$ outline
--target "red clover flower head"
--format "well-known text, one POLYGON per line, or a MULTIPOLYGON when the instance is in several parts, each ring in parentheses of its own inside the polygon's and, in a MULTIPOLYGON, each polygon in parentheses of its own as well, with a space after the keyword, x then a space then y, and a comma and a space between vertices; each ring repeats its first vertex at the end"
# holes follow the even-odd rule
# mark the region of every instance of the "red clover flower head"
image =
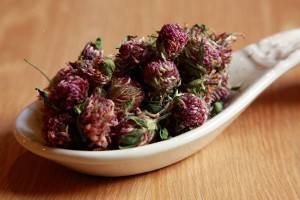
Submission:
POLYGON ((50 90, 55 86, 62 80, 67 78, 69 76, 76 75, 78 71, 71 66, 69 64, 67 68, 64 68, 60 69, 51 81, 47 89, 50 90))
POLYGON ((110 142, 110 128, 118 124, 117 117, 114 111, 114 102, 109 99, 104 98, 99 96, 91 96, 86 103, 86 109, 81 113, 80 118, 80 126, 82 131, 91 141, 93 143, 98 146, 103 148, 107 148, 110 142))
MULTIPOLYGON (((184 56, 182 57, 184 62, 184 65, 192 65, 194 69, 197 69, 199 65, 200 66, 203 67, 205 71, 204 71, 199 68, 198 70, 202 73, 210 73, 214 68, 223 66, 222 65, 222 58, 221 53, 217 44, 208 38, 200 36, 197 38, 195 38, 188 43, 184 52, 184 56)), ((194 73, 194 71, 191 72, 194 73)))
POLYGON ((222 59, 223 66, 224 65, 229 64, 231 60, 232 56, 231 57, 232 51, 232 49, 231 44, 236 41, 238 35, 244 37, 240 34, 233 34, 223 33, 219 35, 217 35, 213 33, 211 36, 212 40, 213 40, 218 44, 218 48, 220 52, 222 59))
POLYGON ((190 39, 185 48, 183 52, 180 56, 180 61, 181 65, 186 72, 184 74, 190 75, 194 75, 198 73, 198 77, 204 74, 209 73, 215 69, 219 69, 218 70, 226 68, 226 65, 230 63, 231 57, 232 49, 230 45, 236 40, 235 34, 229 34, 225 33, 218 35, 214 33, 209 33, 208 28, 204 25, 195 25, 189 30, 190 39))
POLYGON ((134 81, 129 77, 124 77, 120 78, 116 78, 112 80, 112 83, 110 87, 107 92, 107 98, 111 99, 115 104, 115 109, 121 111, 129 111, 138 107, 141 103, 144 97, 144 94, 142 89, 140 85, 134 81))
POLYGON ((189 35, 177 24, 166 24, 160 29, 156 44, 157 46, 158 51, 162 53, 168 58, 173 58, 177 56, 183 49, 187 43, 189 39, 189 35))
POLYGON ((143 74, 145 83, 146 83, 156 91, 164 90, 168 90, 172 89, 178 85, 180 81, 180 77, 179 72, 174 62, 165 60, 157 60, 150 63, 144 67, 144 71, 143 74))
POLYGON ((119 54, 116 56, 121 58, 129 64, 133 65, 142 63, 148 59, 152 56, 152 53, 150 48, 146 42, 142 41, 137 41, 133 39, 128 41, 127 41, 122 44, 119 49, 119 54))
POLYGON ((90 60, 79 60, 74 63, 69 63, 73 68, 77 70, 77 74, 81 77, 87 79, 91 87, 92 88, 96 87, 100 85, 101 86, 107 84, 110 79, 111 78, 107 76, 102 72, 100 71, 95 63, 95 62, 99 60, 92 61, 90 60))
POLYGON ((117 142, 117 145, 121 148, 127 148, 145 145, 150 143, 154 140, 157 130, 159 129, 158 122, 160 120, 159 115, 152 115, 147 112, 140 111, 137 107, 136 112, 135 112, 128 115, 124 116, 119 120, 119 124, 112 129, 113 134, 117 142))
POLYGON ((59 113, 53 110, 44 108, 45 109, 42 109, 43 114, 42 121, 42 135, 48 145, 51 146, 63 148, 71 148, 73 144, 69 130, 69 125, 71 121, 71 116, 68 114, 63 112, 59 113))
POLYGON ((189 93, 184 93, 182 96, 178 97, 178 104, 174 109, 171 116, 174 123, 175 123, 175 127, 174 130, 175 134, 178 134, 183 132, 197 127, 203 124, 204 124, 208 117, 208 114, 209 110, 205 101, 201 98, 189 93))
POLYGON ((68 110, 72 109, 77 105, 83 102, 86 98, 88 94, 89 85, 87 80, 85 80, 80 77, 76 75, 71 75, 60 81, 57 85, 53 87, 50 91, 49 97, 51 102, 60 109, 64 110, 68 110))
POLYGON ((88 43, 82 51, 80 57, 81 60, 89 60, 102 59, 103 61, 104 54, 102 48, 102 41, 99 37, 95 42, 92 42, 88 43))
POLYGON ((217 44, 207 39, 203 39, 204 51, 204 55, 203 64, 206 69, 210 72, 212 70, 216 67, 220 67, 222 64, 222 60, 221 53, 217 44))
POLYGON ((223 72, 217 72, 219 73, 214 73, 208 77, 207 77, 205 82, 206 82, 207 87, 206 90, 207 92, 205 96, 205 100, 209 106, 218 101, 222 101, 229 97, 229 96, 231 92, 229 88, 228 87, 228 77, 227 73, 223 72))
POLYGON ((209 106, 213 104, 214 102, 221 101, 229 97, 230 93, 230 89, 228 87, 224 86, 219 86, 221 87, 214 88, 216 89, 206 94, 208 95, 205 96, 205 100, 206 102, 209 106))
POLYGON ((126 119, 123 115, 120 118, 119 116, 118 124, 116 126, 112 127, 111 133, 119 139, 123 136, 128 134, 132 132, 132 131, 136 129, 136 123, 134 121, 126 119))

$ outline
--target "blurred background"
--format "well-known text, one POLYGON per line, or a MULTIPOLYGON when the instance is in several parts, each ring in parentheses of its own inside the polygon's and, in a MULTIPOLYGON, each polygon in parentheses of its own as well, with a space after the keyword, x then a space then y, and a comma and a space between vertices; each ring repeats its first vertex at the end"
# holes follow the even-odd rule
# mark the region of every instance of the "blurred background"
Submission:
POLYGON ((210 27, 218 33, 225 32, 236 32, 244 34, 245 39, 240 39, 234 45, 234 51, 263 37, 273 33, 293 28, 300 27, 299 13, 300 9, 300 0, 245 0, 241 1, 237 0, 191 0, 187 1, 173 0, 158 0, 146 1, 128 0, 124 1, 118 0, 101 1, 59 0, 46 1, 28 0, 1 0, 0 5, 2 9, 0 16, 0 46, 2 50, 0 57, 2 62, 0 68, 1 72, 0 76, 12 76, 12 82, 0 85, 1 91, 7 91, 6 86, 9 85, 16 90, 27 90, 29 95, 21 98, 35 99, 32 88, 38 85, 44 86, 47 82, 40 74, 22 60, 26 58, 38 66, 52 78, 57 70, 64 67, 67 62, 75 60, 86 43, 100 36, 104 41, 104 50, 106 55, 116 53, 116 48, 126 35, 146 36, 158 30, 166 23, 192 24, 203 23, 210 27), (32 82, 22 83, 22 75, 30 75, 32 82))

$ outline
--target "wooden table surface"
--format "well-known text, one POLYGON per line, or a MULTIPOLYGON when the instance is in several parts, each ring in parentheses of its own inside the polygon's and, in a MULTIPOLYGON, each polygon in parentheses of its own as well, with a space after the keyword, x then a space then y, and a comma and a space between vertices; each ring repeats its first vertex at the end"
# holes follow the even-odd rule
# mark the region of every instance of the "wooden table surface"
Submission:
POLYGON ((0 199, 205 199, 300 199, 300 67, 292 69, 273 84, 260 96, 215 140, 202 150, 186 159, 166 168, 144 174, 129 177, 111 178, 89 176, 75 172, 33 154, 21 147, 13 137, 13 127, 16 116, 24 107, 36 99, 37 94, 34 89, 36 86, 45 87, 48 81, 22 60, 28 59, 37 65, 51 77, 69 61, 73 61, 86 43, 100 36, 104 41, 105 55, 116 53, 116 48, 126 35, 144 36, 160 29, 164 23, 203 23, 211 27, 217 32, 239 32, 245 34, 245 39, 240 39, 234 46, 235 51, 265 36, 281 31, 300 27, 300 0, 223 0, 198 0, 182 1, 168 0, 136 1, 132 0, 124 1, 111 0, 105 1, 55 0, 51 1, 17 0, 1 0, 0 5, 1 9, 0 16, 0 81, 0 199))

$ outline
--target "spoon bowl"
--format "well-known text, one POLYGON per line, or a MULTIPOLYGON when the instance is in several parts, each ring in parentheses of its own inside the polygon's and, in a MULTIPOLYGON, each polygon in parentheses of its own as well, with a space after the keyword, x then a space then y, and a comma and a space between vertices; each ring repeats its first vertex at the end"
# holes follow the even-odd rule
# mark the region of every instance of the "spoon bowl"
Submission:
POLYGON ((40 133, 41 127, 40 119, 41 115, 40 110, 42 103, 38 101, 31 104, 22 111, 16 119, 14 135, 19 143, 28 150, 40 156, 51 160, 69 168, 82 173, 100 176, 127 176, 151 171, 168 166, 181 160, 195 153, 212 141, 261 93, 279 77, 293 67, 300 64, 300 29, 296 29, 276 34, 263 39, 257 43, 248 46, 234 53, 232 61, 229 67, 230 84, 234 86, 240 86, 239 91, 232 94, 228 101, 228 105, 221 113, 209 120, 202 126, 168 140, 133 148, 120 150, 102 151, 86 151, 72 150, 49 147, 45 145, 40 133))

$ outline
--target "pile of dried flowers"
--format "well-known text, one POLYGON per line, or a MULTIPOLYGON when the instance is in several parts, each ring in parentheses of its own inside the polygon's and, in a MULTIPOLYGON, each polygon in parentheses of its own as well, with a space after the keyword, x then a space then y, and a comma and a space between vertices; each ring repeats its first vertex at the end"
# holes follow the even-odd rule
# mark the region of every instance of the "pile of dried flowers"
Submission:
POLYGON ((99 37, 95 42, 90 42, 85 46, 78 59, 74 62, 70 62, 66 68, 60 70, 45 90, 39 89, 39 98, 44 100, 44 105, 42 109, 42 135, 47 145, 62 148, 86 150, 106 150, 130 148, 168 139, 200 126, 222 110, 224 101, 230 95, 230 88, 227 83, 228 75, 226 70, 231 58, 232 49, 231 45, 236 39, 235 34, 229 34, 225 33, 218 35, 210 31, 204 24, 198 24, 191 27, 182 27, 177 24, 166 24, 156 33, 148 37, 148 41, 131 36, 127 36, 120 46, 116 55, 109 57, 104 56, 102 48, 102 41, 99 37))

